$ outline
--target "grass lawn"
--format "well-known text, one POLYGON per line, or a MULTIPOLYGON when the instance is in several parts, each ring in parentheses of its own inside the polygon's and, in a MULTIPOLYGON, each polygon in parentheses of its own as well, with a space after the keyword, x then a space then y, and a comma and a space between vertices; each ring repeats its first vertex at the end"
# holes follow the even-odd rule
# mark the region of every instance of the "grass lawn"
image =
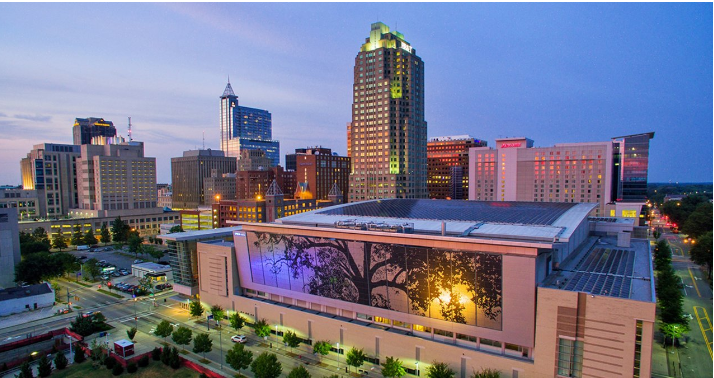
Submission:
MULTIPOLYGON (((136 373, 130 374, 125 371, 120 377, 129 376, 139 378, 165 378, 169 377, 176 378, 195 378, 199 377, 199 373, 187 368, 183 367, 175 371, 169 367, 164 365, 159 361, 152 360, 147 368, 140 368, 136 373)), ((113 376, 110 370, 103 366, 96 369, 93 368, 91 359, 77 365, 71 365, 66 369, 62 371, 55 370, 49 377, 53 378, 104 378, 113 376)))
POLYGON ((120 299, 124 299, 125 297, 121 295, 113 293, 103 289, 98 289, 97 291, 116 298, 120 299))

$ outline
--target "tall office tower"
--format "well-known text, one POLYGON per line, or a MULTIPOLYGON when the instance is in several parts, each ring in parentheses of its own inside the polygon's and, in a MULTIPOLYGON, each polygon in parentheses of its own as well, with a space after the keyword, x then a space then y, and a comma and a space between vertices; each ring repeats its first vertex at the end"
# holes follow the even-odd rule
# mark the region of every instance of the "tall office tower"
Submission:
POLYGON ((18 213, 15 209, 9 208, 0 208, 0 287, 5 288, 15 286, 14 280, 15 278, 15 266, 21 259, 19 238, 18 213))
POLYGON ((105 144, 107 139, 116 137, 116 129, 111 121, 107 121, 102 118, 76 118, 73 127, 73 144, 77 145, 92 144, 105 144))
POLYGON ((77 158, 77 190, 79 194, 78 208, 86 210, 97 210, 102 211, 148 209, 157 208, 156 171, 156 159, 152 157, 144 157, 144 142, 128 142, 117 144, 95 145, 81 145, 81 157, 77 158))
POLYGON ((613 140, 613 170, 614 178, 613 183, 618 185, 612 188, 615 200, 619 202, 646 202, 647 198, 649 144, 649 140, 654 137, 654 132, 612 138, 613 140))
MULTIPOLYGON (((313 148, 304 148, 296 149, 294 154, 286 154, 286 165, 290 164, 295 172, 297 181, 301 185, 308 188, 314 198, 320 200, 328 200, 329 193, 336 183, 343 196, 347 194, 349 186, 349 176, 350 158, 345 156, 340 156, 332 153, 331 148, 315 147, 313 148)), ((343 202, 346 202, 344 197, 339 199, 343 202)))
POLYGON ((280 156, 279 151, 279 142, 272 139, 272 122, 271 113, 265 110, 251 108, 239 105, 238 98, 235 94, 229 81, 221 97, 221 112, 220 116, 221 136, 221 149, 227 157, 240 157, 241 150, 253 150, 260 149, 266 152, 266 156, 271 159, 273 167, 278 165, 280 156))
POLYGON ((46 213, 39 216, 53 218, 68 214, 69 210, 77 207, 78 201, 78 196, 75 164, 80 155, 80 146, 74 145, 43 143, 34 146, 32 150, 21 161, 23 188, 27 190, 37 189, 38 200, 44 202, 40 205, 40 209, 46 209, 46 213))
POLYGON ((349 202, 382 198, 427 198, 427 124, 424 118, 424 63, 400 32, 391 31, 382 22, 371 24, 371 32, 355 58, 353 95, 352 121, 348 127, 348 148, 352 163, 349 193, 349 202))
POLYGON ((427 147, 427 156, 428 176, 427 185, 429 192, 429 198, 436 199, 453 199, 457 200, 468 199, 468 152, 471 147, 486 147, 488 142, 479 140, 467 135, 436 137, 429 140, 427 147))
POLYGON ((210 177, 214 169, 217 176, 227 173, 236 173, 236 157, 225 157, 223 151, 213 150, 207 150, 195 150, 185 151, 182 157, 171 158, 172 188, 173 194, 172 201, 174 208, 183 209, 189 209, 196 208, 205 203, 204 194, 204 179, 210 177))
POLYGON ((594 210, 594 216, 617 216, 638 218, 644 205, 644 194, 636 191, 643 190, 638 184, 644 180, 646 189, 649 138, 654 137, 653 132, 616 138, 611 141, 557 144, 551 147, 533 147, 533 141, 526 138, 496 139, 496 148, 481 147, 469 149, 469 200, 494 201, 582 202, 599 204, 594 210), (621 192, 628 193, 629 200, 617 200, 621 192), (621 180, 622 175, 631 179, 627 184, 621 180))
POLYGON ((224 173, 220 176, 217 169, 213 169, 210 177, 204 178, 204 205, 211 205, 221 200, 236 200, 236 173, 224 173))

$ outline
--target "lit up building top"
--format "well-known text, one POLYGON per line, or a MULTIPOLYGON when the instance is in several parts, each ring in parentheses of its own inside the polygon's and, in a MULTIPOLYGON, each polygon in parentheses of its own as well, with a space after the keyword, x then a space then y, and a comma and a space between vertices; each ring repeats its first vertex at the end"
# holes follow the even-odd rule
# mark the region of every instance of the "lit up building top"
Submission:
POLYGON ((116 129, 112 121, 107 121, 102 118, 97 118, 92 117, 88 118, 76 118, 73 127, 73 144, 77 145, 94 144, 105 144, 104 141, 116 137, 116 129))
POLYGON ((381 48, 394 49, 401 49, 412 54, 416 54, 416 50, 412 48, 410 44, 404 39, 404 35, 397 31, 390 31, 390 28, 382 22, 372 23, 371 27, 370 36, 362 46, 360 52, 366 52, 376 50, 381 48))
POLYGON ((229 81, 221 97, 221 112, 220 116, 221 130, 221 149, 227 157, 240 157, 241 150, 249 150, 260 149, 265 151, 266 155, 275 165, 279 165, 279 142, 272 139, 272 114, 266 110, 240 106, 238 98, 235 94, 229 81))

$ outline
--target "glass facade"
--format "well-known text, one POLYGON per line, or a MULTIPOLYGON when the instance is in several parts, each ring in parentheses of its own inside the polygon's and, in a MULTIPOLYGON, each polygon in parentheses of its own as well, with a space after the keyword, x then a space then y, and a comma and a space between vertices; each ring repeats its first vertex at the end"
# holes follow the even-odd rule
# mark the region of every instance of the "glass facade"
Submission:
POLYGON ((502 314, 502 256, 495 254, 457 251, 411 246, 267 233, 247 232, 251 278, 254 283, 375 307, 442 320, 500 330, 502 314))
POLYGON ((614 144, 613 171, 614 177, 613 184, 617 185, 616 200, 626 202, 644 202, 647 198, 648 168, 649 148, 649 140, 654 137, 654 133, 641 134, 622 137, 620 141, 614 144))

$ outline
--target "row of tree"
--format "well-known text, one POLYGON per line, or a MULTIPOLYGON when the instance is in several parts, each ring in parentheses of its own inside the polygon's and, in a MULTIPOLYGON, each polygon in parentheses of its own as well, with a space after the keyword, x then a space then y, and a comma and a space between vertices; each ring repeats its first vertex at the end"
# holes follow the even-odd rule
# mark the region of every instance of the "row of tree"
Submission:
POLYGON ((660 319, 662 323, 660 329, 665 335, 665 343, 667 338, 671 338, 673 344, 675 339, 680 337, 689 330, 688 321, 684 318, 682 285, 680 279, 676 274, 671 262, 672 253, 667 240, 660 240, 655 247, 654 262, 657 278, 656 288, 657 294, 657 303, 660 310, 660 319))
POLYGON ((43 252, 38 252, 25 256, 15 267, 15 282, 19 283, 34 284, 63 276, 63 275, 75 272, 80 269, 80 263, 76 257, 66 252, 53 253, 43 252))
POLYGON ((661 206, 661 210, 664 215, 668 216, 671 222, 681 226, 681 232, 694 239, 694 243, 690 250, 690 259, 695 263, 706 268, 710 280, 712 277, 712 266, 714 262, 712 244, 714 224, 713 207, 709 197, 701 194, 696 194, 684 197, 681 201, 668 201, 661 206))

